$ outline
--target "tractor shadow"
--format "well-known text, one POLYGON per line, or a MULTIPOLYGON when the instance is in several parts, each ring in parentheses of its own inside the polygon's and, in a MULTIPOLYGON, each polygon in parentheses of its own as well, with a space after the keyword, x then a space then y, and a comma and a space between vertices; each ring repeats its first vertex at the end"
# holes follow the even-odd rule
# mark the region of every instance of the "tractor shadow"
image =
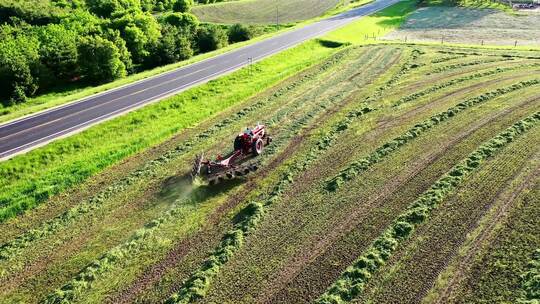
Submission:
POLYGON ((183 199, 190 198, 191 201, 199 203, 211 198, 225 193, 243 183, 246 179, 242 178, 237 178, 229 180, 225 180, 217 184, 213 185, 202 184, 192 181, 190 174, 183 175, 171 176, 165 179, 161 184, 161 190, 159 193, 159 199, 168 203, 171 204, 178 200, 183 199))

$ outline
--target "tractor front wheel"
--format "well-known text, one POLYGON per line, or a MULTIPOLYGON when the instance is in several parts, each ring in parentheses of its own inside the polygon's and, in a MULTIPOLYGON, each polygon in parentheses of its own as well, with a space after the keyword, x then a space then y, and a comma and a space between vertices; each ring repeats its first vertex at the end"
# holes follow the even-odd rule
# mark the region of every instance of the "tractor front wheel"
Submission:
POLYGON ((252 148, 254 155, 259 155, 263 152, 263 148, 264 144, 263 145, 263 140, 259 138, 254 143, 253 141, 253 146, 252 148))

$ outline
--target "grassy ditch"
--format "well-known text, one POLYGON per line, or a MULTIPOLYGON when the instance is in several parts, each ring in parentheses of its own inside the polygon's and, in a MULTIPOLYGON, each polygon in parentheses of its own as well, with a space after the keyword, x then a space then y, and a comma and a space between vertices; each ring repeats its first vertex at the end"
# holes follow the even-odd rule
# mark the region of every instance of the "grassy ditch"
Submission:
POLYGON ((8 161, 0 163, 0 175, 4 176, 0 183, 0 223, 38 205, 59 192, 82 182, 94 174, 126 157, 163 141, 181 130, 194 125, 233 105, 240 103, 260 91, 320 61, 337 50, 315 41, 311 41, 257 63, 252 67, 251 72, 243 69, 160 102, 99 125, 71 137, 54 142, 44 147, 16 157, 8 161))
POLYGON ((365 158, 353 162, 343 169, 334 177, 328 180, 325 186, 325 189, 332 192, 336 191, 346 182, 351 180, 374 164, 379 162, 385 157, 428 130, 441 123, 453 117, 457 114, 469 108, 493 99, 501 95, 532 86, 540 84, 540 78, 534 80, 524 81, 517 83, 505 88, 500 88, 490 92, 485 93, 479 96, 471 98, 456 105, 443 112, 439 113, 424 121, 414 126, 403 134, 378 148, 365 158))
POLYGON ((403 241, 410 237, 416 228, 427 219, 432 211, 445 199, 454 192, 467 176, 488 159, 504 148, 508 144, 540 123, 540 111, 517 122, 495 137, 483 144, 465 159, 451 169, 413 202, 408 209, 399 216, 371 245, 354 263, 345 270, 337 281, 318 299, 316 303, 347 303, 361 294, 366 284, 372 276, 392 255, 403 241))

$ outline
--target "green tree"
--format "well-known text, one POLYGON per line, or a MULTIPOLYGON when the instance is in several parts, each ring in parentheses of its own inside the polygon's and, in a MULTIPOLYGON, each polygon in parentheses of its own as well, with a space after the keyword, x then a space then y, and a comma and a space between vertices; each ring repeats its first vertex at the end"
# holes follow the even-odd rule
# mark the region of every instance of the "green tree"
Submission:
POLYGON ((39 45, 37 39, 23 35, 15 37, 4 37, 0 42, 0 95, 2 98, 2 104, 7 105, 14 103, 24 102, 27 96, 33 95, 39 87, 39 81, 38 77, 40 65, 39 62, 39 45))
POLYGON ((194 4, 194 1, 192 0, 176 0, 173 5, 173 10, 176 12, 186 13, 190 11, 194 4))
POLYGON ((149 49, 155 49, 161 35, 160 26, 154 17, 148 13, 135 10, 128 10, 115 13, 112 16, 110 27, 119 31, 121 36, 126 43, 127 47, 130 52, 135 63, 143 63, 150 54, 149 49))
POLYGON ((165 23, 177 27, 184 29, 186 31, 193 33, 195 32, 199 25, 199 21, 195 15, 188 13, 171 13, 166 15, 160 19, 162 23, 165 23))
POLYGON ((216 25, 210 24, 199 28, 197 32, 197 44, 200 52, 204 53, 205 52, 212 51, 223 47, 228 45, 228 38, 227 34, 224 29, 216 25))
POLYGON ((64 80, 69 80, 78 74, 77 53, 77 43, 76 45, 77 34, 73 31, 69 30, 58 24, 50 24, 50 25, 36 28, 36 33, 40 43, 39 48, 39 54, 41 63, 47 67, 57 79, 64 80))
POLYGON ((87 11, 81 10, 75 10, 60 21, 60 24, 65 28, 75 32, 80 36, 101 35, 102 33, 102 27, 104 26, 105 20, 98 17, 94 15, 87 11))
POLYGON ((108 29, 104 36, 109 41, 113 42, 118 49, 120 55, 120 59, 124 64, 128 72, 132 71, 133 65, 131 57, 131 54, 127 48, 125 40, 123 40, 118 30, 108 29))
POLYGON ((86 37, 81 40, 78 46, 79 59, 79 63, 82 74, 87 81, 94 83, 101 83, 111 81, 118 78, 124 77, 126 74, 126 68, 123 62, 122 63, 120 52, 113 42, 97 36, 95 37, 86 37))
POLYGON ((90 11, 97 15, 101 17, 108 18, 114 13, 120 11, 133 9, 137 10, 141 10, 141 4, 140 0, 86 0, 87 5, 90 11))
POLYGON ((182 29, 171 25, 165 24, 162 28, 162 35, 153 57, 151 65, 159 65, 171 63, 190 58, 193 54, 190 38, 182 29))

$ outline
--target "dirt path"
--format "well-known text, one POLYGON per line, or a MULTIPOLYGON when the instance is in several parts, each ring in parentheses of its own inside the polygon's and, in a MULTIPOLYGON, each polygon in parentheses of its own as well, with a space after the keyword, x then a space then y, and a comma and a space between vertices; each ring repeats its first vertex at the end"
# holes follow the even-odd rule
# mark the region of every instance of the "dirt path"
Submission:
POLYGON ((304 269, 307 264, 312 262, 326 251, 342 236, 356 227, 361 219, 366 217, 370 210, 381 207, 390 197, 399 193, 402 185, 411 181, 415 176, 435 162, 446 153, 447 150, 455 146, 476 131, 486 126, 494 120, 502 116, 507 114, 516 108, 525 106, 537 101, 540 97, 536 98, 496 114, 488 116, 478 121, 470 128, 463 132, 457 135, 450 141, 439 147, 437 151, 431 153, 420 161, 416 162, 414 168, 404 176, 397 177, 383 187, 374 198, 362 204, 363 208, 356 208, 347 213, 346 217, 338 221, 333 225, 329 233, 322 235, 318 235, 313 239, 306 242, 310 247, 299 250, 299 254, 291 258, 282 269, 278 270, 267 283, 265 289, 261 291, 256 302, 260 303, 275 302, 272 298, 278 293, 282 300, 288 297, 284 293, 283 288, 289 283, 304 269))

